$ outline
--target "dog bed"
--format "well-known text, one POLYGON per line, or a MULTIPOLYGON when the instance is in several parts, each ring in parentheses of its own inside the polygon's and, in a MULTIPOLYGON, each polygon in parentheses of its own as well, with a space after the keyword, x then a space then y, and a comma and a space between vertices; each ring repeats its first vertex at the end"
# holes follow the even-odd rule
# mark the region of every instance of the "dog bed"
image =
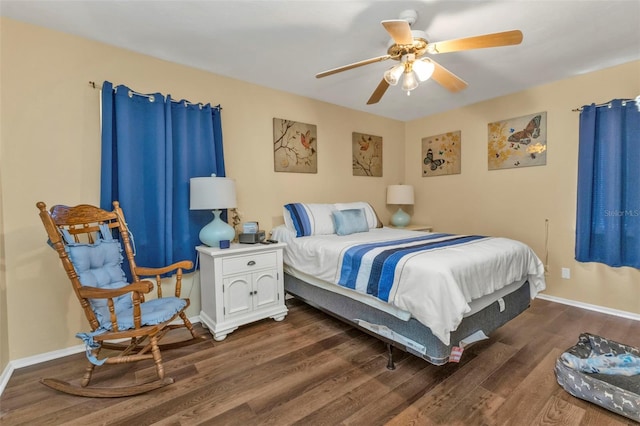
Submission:
POLYGON ((555 366, 556 377, 560 386, 573 396, 596 404, 611 411, 636 421, 640 423, 640 350, 593 334, 584 333, 579 336, 578 343, 564 352, 558 359, 555 366))

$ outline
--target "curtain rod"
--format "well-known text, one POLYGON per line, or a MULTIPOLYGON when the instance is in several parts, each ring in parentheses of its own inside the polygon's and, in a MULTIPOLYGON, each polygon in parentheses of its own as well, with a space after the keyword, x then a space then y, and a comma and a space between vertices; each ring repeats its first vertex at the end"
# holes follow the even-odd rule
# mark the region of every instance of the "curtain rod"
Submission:
MULTIPOLYGON (((202 109, 204 105, 203 103, 193 103, 189 101, 185 100, 177 100, 171 99, 171 102, 177 104, 184 103, 186 108, 187 105, 198 105, 202 109)), ((132 96, 133 94, 145 97, 149 99, 153 102, 155 99, 154 95, 150 95, 137 92, 130 90, 129 92, 129 96, 132 96)), ((102 90, 102 86, 99 84, 97 84, 93 81, 89 81, 89 86, 93 88, 93 89, 102 90)), ((218 110, 222 110, 220 103, 216 106, 212 108, 218 108, 218 110)), ((118 89, 114 88, 114 91, 118 89)))
MULTIPOLYGON (((638 108, 640 112, 640 95, 635 98, 627 99, 622 99, 622 105, 625 106, 627 102, 635 102, 638 107, 638 108)), ((611 102, 605 102, 607 103, 596 104, 595 107, 609 107, 611 106, 611 102)), ((572 109, 573 112, 581 112, 583 109, 583 107, 579 107, 581 108, 572 109)))

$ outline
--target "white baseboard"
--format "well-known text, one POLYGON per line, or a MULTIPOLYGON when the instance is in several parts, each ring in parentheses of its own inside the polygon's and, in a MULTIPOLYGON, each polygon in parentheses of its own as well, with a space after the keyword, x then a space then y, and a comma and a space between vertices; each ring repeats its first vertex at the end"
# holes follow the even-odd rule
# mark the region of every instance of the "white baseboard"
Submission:
MULTIPOLYGON (((84 345, 78 345, 72 347, 36 355, 11 361, 9 363, 0 376, 0 394, 1 396, 15 369, 25 367, 67 356, 86 351, 84 345)), ((190 322, 195 324, 200 322, 200 316, 195 316, 197 317, 189 318, 190 322)))
POLYGON ((14 370, 63 357, 85 351, 85 345, 78 345, 73 347, 40 354, 12 361, 10 361, 0 377, 0 395, 2 394, 14 370))
POLYGON ((548 295, 539 293, 536 297, 541 299, 563 304, 585 309, 602 313, 633 320, 640 321, 640 314, 609 308, 576 301, 548 295))
POLYGON ((9 363, 3 371, 1 375, 0 376, 0 394, 1 396, 14 370, 13 366, 12 365, 10 361, 9 363))

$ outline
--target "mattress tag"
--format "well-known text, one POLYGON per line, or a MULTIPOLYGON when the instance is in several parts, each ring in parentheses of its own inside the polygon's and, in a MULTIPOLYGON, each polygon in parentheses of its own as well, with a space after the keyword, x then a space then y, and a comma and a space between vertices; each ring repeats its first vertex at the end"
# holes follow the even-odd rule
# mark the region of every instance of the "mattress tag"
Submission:
POLYGON ((449 362, 453 362, 458 363, 460 360, 464 350, 463 348, 458 346, 453 346, 451 352, 449 359, 449 362))
POLYGON ((503 298, 499 298, 498 300, 500 312, 503 312, 505 309, 505 303, 503 298))

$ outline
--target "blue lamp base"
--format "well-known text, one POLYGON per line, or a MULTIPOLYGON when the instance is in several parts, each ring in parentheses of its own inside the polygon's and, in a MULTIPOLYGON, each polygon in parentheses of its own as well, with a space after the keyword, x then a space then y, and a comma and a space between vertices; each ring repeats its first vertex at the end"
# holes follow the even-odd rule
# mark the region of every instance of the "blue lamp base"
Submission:
POLYGON ((221 240, 233 240, 235 237, 235 229, 229 225, 220 218, 221 210, 213 210, 214 218, 211 222, 201 229, 199 236, 200 241, 204 244, 211 247, 218 247, 221 240))
POLYGON ((401 207, 400 207, 397 212, 392 215, 391 220, 391 224, 396 227, 406 227, 410 222, 410 218, 409 214, 403 211, 401 207))

